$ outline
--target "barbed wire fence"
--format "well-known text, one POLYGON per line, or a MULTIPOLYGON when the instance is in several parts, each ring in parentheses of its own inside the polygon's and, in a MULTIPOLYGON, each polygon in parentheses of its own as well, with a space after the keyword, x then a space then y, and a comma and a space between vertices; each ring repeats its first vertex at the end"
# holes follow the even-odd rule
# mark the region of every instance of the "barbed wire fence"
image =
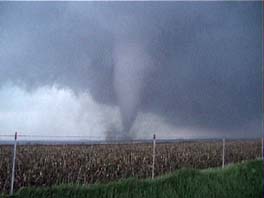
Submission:
MULTIPOLYGON (((107 144, 136 144, 145 143, 152 144, 152 153, 151 176, 152 180, 155 176, 156 151, 156 143, 162 143, 167 142, 174 143, 180 141, 186 141, 185 139, 167 139, 157 138, 155 133, 153 137, 148 139, 144 138, 145 139, 128 139, 121 137, 116 136, 105 138, 101 136, 83 136, 63 135, 65 136, 57 135, 40 135, 20 134, 15 131, 14 135, 6 134, 0 134, 0 140, 2 145, 8 144, 13 145, 12 160, 12 170, 11 174, 10 191, 9 193, 11 197, 14 192, 14 186, 16 170, 16 159, 17 145, 36 145, 34 144, 41 145, 54 145, 54 144, 58 145, 62 144, 66 145, 77 144, 86 144, 90 145, 107 144)), ((222 160, 222 168, 224 168, 226 163, 225 160, 226 146, 226 142, 228 138, 208 138, 204 139, 199 140, 209 141, 207 140, 222 141, 222 154, 221 152, 222 160)), ((264 160, 264 150, 263 146, 264 142, 263 137, 261 139, 261 159, 264 160)), ((198 139, 187 139, 187 141, 196 141, 198 139)))

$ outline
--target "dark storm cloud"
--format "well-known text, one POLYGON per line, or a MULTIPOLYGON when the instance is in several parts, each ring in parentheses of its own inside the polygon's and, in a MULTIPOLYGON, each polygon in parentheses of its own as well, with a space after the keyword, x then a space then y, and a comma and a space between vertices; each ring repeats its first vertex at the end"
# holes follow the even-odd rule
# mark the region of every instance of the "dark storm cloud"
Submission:
POLYGON ((139 111, 156 113, 164 117, 172 124, 182 127, 189 126, 201 129, 224 130, 230 133, 234 130, 252 130, 252 136, 260 134, 261 110, 261 2, 86 2, 82 3, 27 2, 20 3, 8 2, 0 2, 0 86, 9 81, 19 84, 30 90, 49 84, 56 84, 70 88, 77 93, 89 90, 96 101, 104 104, 119 105, 121 109, 123 119, 129 128, 139 111), (246 128, 252 122, 256 123, 255 128, 246 128), (134 66, 132 70, 124 69, 134 66))

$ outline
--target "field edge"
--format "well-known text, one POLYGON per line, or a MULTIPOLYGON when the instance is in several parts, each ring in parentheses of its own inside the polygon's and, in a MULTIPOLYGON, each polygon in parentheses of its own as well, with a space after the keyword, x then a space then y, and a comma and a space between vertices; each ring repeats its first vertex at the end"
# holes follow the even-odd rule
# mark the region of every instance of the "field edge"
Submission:
POLYGON ((173 197, 177 198, 206 197, 226 198, 237 197, 262 197, 262 160, 253 160, 235 164, 229 165, 223 169, 221 168, 213 168, 201 170, 188 169, 184 168, 167 175, 157 177, 153 180, 148 178, 146 179, 142 179, 130 178, 104 184, 78 185, 80 184, 63 184, 50 187, 24 187, 17 191, 13 197, 29 198, 34 197, 48 197, 61 198, 74 197, 78 198, 87 197, 94 197, 96 198, 103 197, 173 197))

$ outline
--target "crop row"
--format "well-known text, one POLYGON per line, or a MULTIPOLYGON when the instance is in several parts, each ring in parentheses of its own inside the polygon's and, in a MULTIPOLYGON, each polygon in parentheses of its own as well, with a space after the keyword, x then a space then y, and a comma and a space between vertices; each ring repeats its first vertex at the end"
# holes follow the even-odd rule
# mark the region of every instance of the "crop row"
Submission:
MULTIPOLYGON (((100 182, 101 183, 131 177, 145 178, 151 176, 152 166, 152 144, 113 144, 109 145, 51 145, 18 145, 17 150, 15 185, 16 190, 23 186, 48 186, 63 183, 76 183, 87 184, 100 182)), ((155 175, 161 175, 183 167, 196 168, 200 169, 204 168, 221 166, 222 162, 222 142, 200 142, 195 142, 161 143, 156 145, 155 175)), ((225 158, 226 163, 234 163, 246 160, 255 159, 261 157, 261 142, 257 140, 255 141, 226 141, 225 158)), ((0 192, 8 192, 10 187, 12 160, 12 146, 2 145, 0 148, 0 192)))

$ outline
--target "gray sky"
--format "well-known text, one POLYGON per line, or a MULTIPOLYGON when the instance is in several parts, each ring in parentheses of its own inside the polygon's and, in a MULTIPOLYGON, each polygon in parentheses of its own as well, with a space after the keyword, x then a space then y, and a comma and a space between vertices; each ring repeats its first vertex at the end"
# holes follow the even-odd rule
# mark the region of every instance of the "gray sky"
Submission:
POLYGON ((0 2, 0 133, 12 133, 16 130, 29 134, 89 135, 102 137, 122 134, 126 136, 149 137, 154 131, 161 137, 255 137, 261 135, 261 120, 262 116, 261 105, 261 69, 262 17, 261 2, 0 2))

